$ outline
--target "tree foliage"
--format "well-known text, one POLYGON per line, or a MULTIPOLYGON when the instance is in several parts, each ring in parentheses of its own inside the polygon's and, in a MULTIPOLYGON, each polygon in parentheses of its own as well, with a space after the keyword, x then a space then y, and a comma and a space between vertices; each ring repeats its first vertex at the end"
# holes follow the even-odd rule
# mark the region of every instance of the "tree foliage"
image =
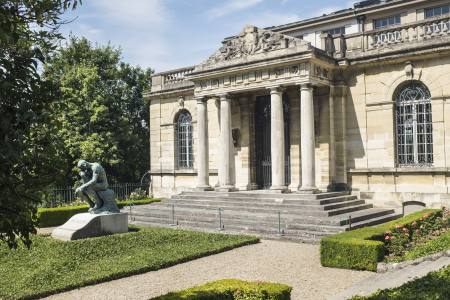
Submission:
POLYGON ((0 241, 4 241, 11 247, 16 247, 19 239, 28 246, 30 242, 29 235, 35 231, 32 217, 35 215, 40 189, 51 180, 54 166, 51 162, 54 147, 51 138, 51 126, 48 109, 56 95, 56 89, 52 82, 41 79, 38 68, 56 48, 57 41, 62 37, 57 30, 64 22, 61 17, 65 10, 76 7, 78 0, 0 0, 0 162, 0 241))
POLYGON ((107 170, 109 180, 120 182, 138 181, 148 168, 149 163, 148 112, 148 105, 143 99, 143 90, 149 86, 151 69, 144 70, 139 67, 133 67, 121 61, 121 51, 109 45, 103 46, 93 46, 87 39, 71 37, 67 46, 61 49, 47 64, 45 70, 45 76, 60 87, 60 95, 59 100, 55 105, 52 116, 54 120, 58 122, 60 127, 54 140, 57 145, 59 157, 65 173, 60 184, 73 184, 74 167, 80 158, 101 163, 107 170))

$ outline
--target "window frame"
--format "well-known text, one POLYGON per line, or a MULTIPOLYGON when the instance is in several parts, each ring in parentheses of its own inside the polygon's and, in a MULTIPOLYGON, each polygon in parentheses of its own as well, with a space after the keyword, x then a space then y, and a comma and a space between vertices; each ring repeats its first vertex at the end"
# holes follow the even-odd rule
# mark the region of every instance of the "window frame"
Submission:
POLYGON ((396 90, 393 97, 395 110, 396 166, 399 167, 433 167, 434 159, 433 128, 431 98, 430 92, 427 86, 420 81, 416 80, 410 80, 400 85, 396 90))
POLYGON ((401 13, 393 15, 387 17, 376 19, 373 20, 373 28, 376 29, 382 29, 391 27, 399 25, 401 25, 401 13), (377 22, 386 21, 386 25, 382 25, 378 26, 377 23, 377 22), (389 24, 389 20, 393 18, 395 23, 391 24, 389 24), (396 22, 397 20, 398 17, 398 22, 396 22))
POLYGON ((429 19, 441 16, 448 15, 450 14, 450 5, 443 5, 441 6, 432 7, 426 8, 424 10, 424 15, 425 19, 429 19), (435 10, 437 9, 439 9, 442 11, 438 14, 435 14, 435 10), (430 16, 429 17, 428 12, 432 11, 433 13, 434 14, 430 16), (444 13, 442 10, 442 9, 447 8, 448 11, 444 13))
POLYGON ((345 35, 346 33, 346 26, 338 26, 340 27, 336 27, 326 30, 322 31, 325 33, 331 34, 332 36, 337 35, 342 35, 340 34, 345 35), (338 33, 335 31, 339 30, 339 32, 338 33))
POLYGON ((175 153, 176 169, 184 169, 186 170, 193 169, 194 165, 193 144, 193 133, 192 116, 188 110, 182 110, 176 115, 175 126, 175 153))

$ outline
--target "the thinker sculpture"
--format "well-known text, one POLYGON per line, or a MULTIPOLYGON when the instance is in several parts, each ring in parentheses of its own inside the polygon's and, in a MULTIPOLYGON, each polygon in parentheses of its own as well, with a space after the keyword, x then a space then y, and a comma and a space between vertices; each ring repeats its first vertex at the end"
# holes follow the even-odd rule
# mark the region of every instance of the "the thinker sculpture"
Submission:
POLYGON ((120 211, 116 203, 114 192, 108 188, 108 182, 104 168, 98 163, 90 163, 84 160, 80 160, 77 165, 81 171, 80 174, 83 184, 75 190, 76 195, 82 200, 88 203, 90 207, 89 212, 93 214, 98 214, 119 213, 120 211))

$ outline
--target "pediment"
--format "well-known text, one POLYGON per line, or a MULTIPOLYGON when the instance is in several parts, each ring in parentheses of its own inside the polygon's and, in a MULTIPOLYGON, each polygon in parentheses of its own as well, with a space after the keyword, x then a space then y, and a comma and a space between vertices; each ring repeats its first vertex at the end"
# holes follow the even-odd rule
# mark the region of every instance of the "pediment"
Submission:
POLYGON ((205 61, 196 67, 196 70, 212 69, 216 67, 222 67, 225 65, 231 65, 237 63, 262 59, 274 56, 280 55, 284 52, 306 51, 311 49, 311 44, 300 39, 279 33, 249 25, 245 27, 243 31, 239 35, 229 38, 224 39, 220 48, 205 61))

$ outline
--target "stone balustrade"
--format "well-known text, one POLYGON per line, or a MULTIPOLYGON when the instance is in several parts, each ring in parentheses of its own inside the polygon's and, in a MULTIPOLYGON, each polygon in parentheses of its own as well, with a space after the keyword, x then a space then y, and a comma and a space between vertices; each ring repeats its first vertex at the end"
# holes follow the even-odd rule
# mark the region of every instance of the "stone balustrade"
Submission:
POLYGON ((421 41, 443 36, 449 35, 450 17, 448 16, 444 18, 429 19, 409 24, 383 29, 371 31, 367 33, 368 39, 368 50, 384 47, 394 44, 405 43, 417 41, 421 41))
POLYGON ((192 67, 189 67, 173 70, 166 72, 158 73, 152 76, 152 92, 158 91, 175 89, 180 88, 193 86, 193 82, 186 80, 186 75, 192 73, 194 69, 193 65, 192 67))
MULTIPOLYGON (((370 55, 373 51, 382 50, 386 51, 400 49, 397 47, 407 48, 409 43, 413 49, 417 46, 417 42, 427 43, 429 41, 440 42, 438 41, 447 42, 442 38, 450 37, 450 16, 445 16, 428 19, 406 24, 379 29, 372 30, 361 33, 333 36, 333 46, 334 44, 333 55, 336 58, 344 58, 361 57, 365 55, 370 55)), ((322 49, 328 51, 329 53, 329 49, 322 49)))

